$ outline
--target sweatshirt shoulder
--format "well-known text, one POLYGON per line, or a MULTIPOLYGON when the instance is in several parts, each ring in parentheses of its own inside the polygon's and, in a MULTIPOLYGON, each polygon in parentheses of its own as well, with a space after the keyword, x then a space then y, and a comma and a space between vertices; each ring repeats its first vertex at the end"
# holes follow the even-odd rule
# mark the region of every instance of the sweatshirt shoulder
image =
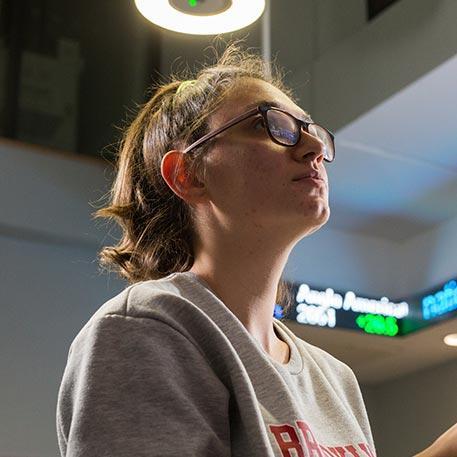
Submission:
POLYGON ((76 336, 72 345, 86 334, 94 327, 99 327, 101 322, 108 317, 116 317, 138 322, 148 320, 160 321, 178 330, 182 321, 200 312, 192 302, 185 298, 180 288, 165 278, 166 279, 144 281, 133 284, 127 287, 119 293, 101 305, 80 330, 76 336))
POLYGON ((112 315, 137 318, 157 318, 170 307, 189 307, 192 303, 186 299, 180 288, 167 278, 164 279, 143 281, 130 285, 118 294, 107 301, 93 314, 90 320, 112 315))

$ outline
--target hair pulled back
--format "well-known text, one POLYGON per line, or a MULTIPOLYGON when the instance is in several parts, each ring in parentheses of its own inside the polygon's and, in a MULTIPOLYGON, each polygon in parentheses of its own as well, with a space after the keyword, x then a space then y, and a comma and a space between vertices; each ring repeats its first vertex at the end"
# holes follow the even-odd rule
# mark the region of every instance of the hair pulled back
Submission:
MULTIPOLYGON (((123 131, 116 157, 116 174, 107 205, 94 212, 95 217, 113 220, 120 226, 122 237, 114 246, 104 246, 98 254, 101 267, 115 271, 130 283, 164 277, 173 272, 184 272, 192 267, 194 260, 193 246, 195 237, 193 214, 190 206, 169 188, 160 171, 162 158, 171 149, 182 149, 208 132, 208 121, 211 114, 223 103, 225 95, 236 85, 240 78, 249 77, 268 82, 292 97, 292 93, 282 83, 283 73, 276 65, 269 66, 260 56, 242 48, 239 42, 232 42, 225 49, 220 57, 216 57, 216 63, 202 68, 195 74, 171 75, 168 82, 151 86, 152 97, 140 107, 136 117, 123 131), (190 79, 189 83, 181 84, 190 79)), ((190 175, 205 176, 205 153, 211 146, 211 140, 190 154, 185 154, 186 170, 190 175)), ((281 281, 278 288, 278 301, 287 297, 287 284, 281 281)))

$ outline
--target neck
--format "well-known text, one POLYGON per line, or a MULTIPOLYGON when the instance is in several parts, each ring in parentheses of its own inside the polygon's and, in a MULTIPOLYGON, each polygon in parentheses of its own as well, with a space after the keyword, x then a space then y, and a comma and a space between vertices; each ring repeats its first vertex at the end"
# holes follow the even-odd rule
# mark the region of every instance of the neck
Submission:
POLYGON ((261 237, 257 234, 251 234, 243 239, 240 233, 235 237, 233 235, 224 237, 219 231, 217 237, 214 233, 205 234, 205 249, 196 249, 195 262, 190 270, 207 283, 213 291, 238 318, 250 333, 270 355, 279 354, 278 350, 284 351, 284 345, 273 330, 273 315, 277 292, 277 287, 290 252, 293 246, 285 243, 275 245, 274 240, 271 235, 261 237))

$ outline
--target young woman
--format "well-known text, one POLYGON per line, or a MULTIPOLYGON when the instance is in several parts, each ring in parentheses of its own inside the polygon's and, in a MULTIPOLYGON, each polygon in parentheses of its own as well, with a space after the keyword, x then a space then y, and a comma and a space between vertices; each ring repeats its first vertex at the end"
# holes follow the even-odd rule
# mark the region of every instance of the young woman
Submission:
POLYGON ((132 285, 100 307, 72 342, 59 394, 57 417, 58 438, 62 456, 206 456, 272 457, 277 456, 375 456, 375 448, 359 386, 351 369, 325 352, 296 337, 284 324, 272 317, 275 305, 283 296, 282 272, 292 249, 299 240, 319 229, 329 219, 328 184, 324 163, 334 160, 333 136, 300 108, 277 76, 268 77, 262 59, 231 44, 214 66, 203 68, 193 80, 171 82, 158 88, 126 131, 120 150, 117 175, 109 205, 96 215, 115 218, 124 231, 119 243, 100 252, 104 265, 113 265, 132 285))

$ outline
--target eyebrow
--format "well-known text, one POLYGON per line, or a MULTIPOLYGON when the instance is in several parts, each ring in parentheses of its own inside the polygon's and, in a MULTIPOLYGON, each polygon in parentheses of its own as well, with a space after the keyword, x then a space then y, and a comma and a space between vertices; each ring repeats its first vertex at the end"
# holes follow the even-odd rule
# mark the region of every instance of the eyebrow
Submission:
MULTIPOLYGON (((289 108, 287 107, 281 103, 273 100, 261 100, 249 104, 244 107, 248 109, 254 108, 262 104, 264 104, 281 109, 287 112, 290 112, 289 108)), ((305 111, 303 109, 303 113, 296 113, 290 113, 294 115, 298 118, 305 121, 312 121, 311 115, 305 111)))

